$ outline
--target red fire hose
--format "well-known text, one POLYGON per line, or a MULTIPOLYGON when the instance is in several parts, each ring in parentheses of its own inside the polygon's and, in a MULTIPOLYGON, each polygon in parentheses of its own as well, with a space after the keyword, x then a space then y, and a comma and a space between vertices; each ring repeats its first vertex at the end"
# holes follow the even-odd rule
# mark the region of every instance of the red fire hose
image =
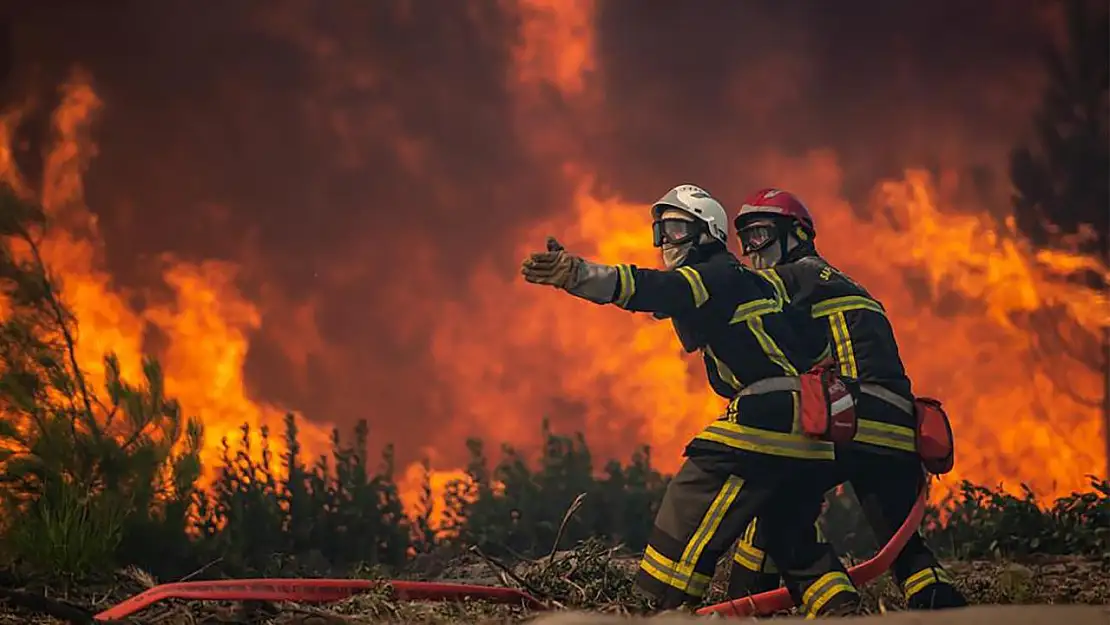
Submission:
MULTIPOLYGON (((917 531, 924 516, 926 504, 926 490, 922 489, 915 505, 907 518, 889 542, 872 558, 849 569, 848 573, 855 584, 862 585, 872 581, 890 568, 912 535, 917 531)), ((789 609, 795 605, 786 588, 781 588, 776 590, 724 602, 701 608, 695 612, 700 616, 718 614, 725 616, 737 616, 766 615, 789 609)))
MULTIPOLYGON (((323 603, 340 600, 378 587, 383 582, 371 580, 314 579, 283 579, 279 578, 177 582, 155 586, 95 615, 97 621, 108 621, 122 619, 165 599, 184 599, 214 601, 287 601, 310 603, 323 603)), ((533 610, 546 610, 547 606, 534 597, 518 589, 470 585, 397 580, 388 582, 398 599, 422 601, 457 601, 473 599, 505 604, 517 604, 533 610)), ((875 557, 850 569, 849 573, 856 584, 867 584, 887 570, 918 527, 924 515, 926 496, 923 490, 909 516, 889 542, 875 557)), ((749 616, 754 614, 767 615, 793 607, 793 600, 784 588, 701 608, 697 615, 749 616)))
MULTIPOLYGON (((122 619, 164 599, 185 599, 211 601, 288 601, 310 603, 323 603, 340 600, 378 587, 384 582, 373 580, 315 579, 283 579, 277 578, 178 582, 155 586, 95 615, 97 621, 108 621, 122 619)), ((533 597, 517 589, 472 585, 398 580, 388 582, 398 599, 422 601, 457 601, 475 599, 504 604, 518 604, 533 610, 544 610, 548 607, 533 597)))

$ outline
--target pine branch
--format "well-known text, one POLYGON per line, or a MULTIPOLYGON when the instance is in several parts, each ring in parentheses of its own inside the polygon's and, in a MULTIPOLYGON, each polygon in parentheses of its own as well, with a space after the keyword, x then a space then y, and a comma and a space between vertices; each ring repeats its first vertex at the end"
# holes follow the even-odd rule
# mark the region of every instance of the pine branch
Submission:
MULTIPOLYGON (((50 278, 39 248, 32 235, 27 229, 20 225, 18 231, 21 238, 29 245, 37 270, 40 274, 47 301, 55 320, 59 327, 64 340, 67 354, 79 391, 86 413, 89 427, 94 436, 99 439, 100 435, 99 429, 96 423, 91 397, 85 378, 79 366, 76 355, 76 340, 67 323, 67 317, 55 288, 50 278)), ((73 435, 77 436, 76 423, 72 423, 73 435)))

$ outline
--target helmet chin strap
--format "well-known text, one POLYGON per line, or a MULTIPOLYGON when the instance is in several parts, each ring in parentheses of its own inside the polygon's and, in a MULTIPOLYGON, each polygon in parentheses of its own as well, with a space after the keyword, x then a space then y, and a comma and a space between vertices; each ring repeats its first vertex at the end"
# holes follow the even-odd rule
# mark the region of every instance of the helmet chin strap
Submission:
POLYGON ((768 269, 776 265, 783 258, 782 246, 776 245, 770 245, 763 249, 750 255, 752 266, 756 269, 768 269))
POLYGON ((773 267, 780 263, 787 255, 790 251, 799 245, 798 241, 788 230, 779 236, 778 245, 772 244, 750 255, 752 266, 757 269, 768 269, 773 267))

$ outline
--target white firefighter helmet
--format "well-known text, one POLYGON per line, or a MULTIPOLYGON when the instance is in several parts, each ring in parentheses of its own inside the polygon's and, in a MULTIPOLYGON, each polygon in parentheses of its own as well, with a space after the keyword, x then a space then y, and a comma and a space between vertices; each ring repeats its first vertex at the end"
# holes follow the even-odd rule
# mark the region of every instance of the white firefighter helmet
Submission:
POLYGON ((652 216, 654 220, 658 220, 660 215, 669 208, 675 208, 687 213, 697 220, 704 223, 710 236, 726 246, 728 241, 728 219, 724 207, 705 190, 695 185, 685 184, 675 187, 652 205, 652 216))

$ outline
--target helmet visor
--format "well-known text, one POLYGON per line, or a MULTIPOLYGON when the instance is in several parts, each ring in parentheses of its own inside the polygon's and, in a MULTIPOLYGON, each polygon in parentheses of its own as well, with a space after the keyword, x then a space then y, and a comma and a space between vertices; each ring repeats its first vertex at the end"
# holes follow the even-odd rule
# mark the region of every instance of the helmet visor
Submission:
POLYGON ((744 227, 738 231, 743 254, 748 255, 759 251, 765 248, 778 239, 778 231, 776 227, 773 223, 764 221, 751 224, 744 227))
POLYGON ((696 221, 669 218, 653 221, 653 245, 658 248, 665 244, 678 245, 695 239, 700 233, 699 225, 696 221))

